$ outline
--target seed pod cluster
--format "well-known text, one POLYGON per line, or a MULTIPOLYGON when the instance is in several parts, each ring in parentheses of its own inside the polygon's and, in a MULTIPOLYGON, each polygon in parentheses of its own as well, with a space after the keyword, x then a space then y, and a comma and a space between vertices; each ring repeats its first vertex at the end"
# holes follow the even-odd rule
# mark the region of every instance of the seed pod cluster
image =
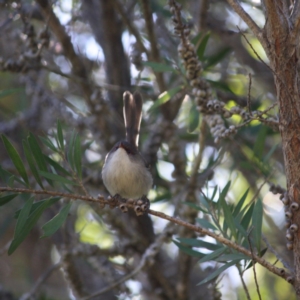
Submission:
MULTIPOLYGON (((295 211, 299 210, 299 204, 291 199, 286 191, 280 196, 280 198, 284 205, 285 215, 286 219, 286 223, 285 225, 287 229, 286 234, 286 239, 288 240, 287 245, 287 249, 292 251, 293 247, 294 235, 298 230, 299 228, 297 224, 293 223, 292 222, 293 215, 295 211)), ((273 191, 283 191, 282 187, 276 186, 271 186, 273 191)))

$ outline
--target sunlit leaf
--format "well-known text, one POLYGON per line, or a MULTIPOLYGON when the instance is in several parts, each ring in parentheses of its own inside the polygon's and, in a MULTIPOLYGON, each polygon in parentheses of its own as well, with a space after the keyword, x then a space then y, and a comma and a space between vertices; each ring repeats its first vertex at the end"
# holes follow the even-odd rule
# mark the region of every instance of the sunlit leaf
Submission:
POLYGON ((176 87, 171 89, 160 94, 158 98, 151 107, 150 106, 149 112, 151 112, 161 105, 167 102, 168 101, 182 89, 182 86, 178 86, 176 87))
POLYGON ((263 154, 263 152, 265 148, 265 141, 267 136, 268 130, 268 129, 266 126, 262 125, 260 129, 256 138, 256 140, 253 147, 253 151, 255 156, 259 159, 261 159, 263 154))
POLYGON ((41 238, 50 236, 51 235, 55 233, 62 225, 65 221, 67 217, 72 204, 72 202, 69 202, 68 204, 63 207, 57 215, 56 215, 49 221, 44 225, 42 227, 44 233, 41 238))
POLYGON ((28 187, 29 185, 29 183, 28 178, 25 167, 22 161, 20 156, 15 148, 6 137, 5 135, 2 135, 2 139, 5 147, 12 161, 18 172, 28 187))

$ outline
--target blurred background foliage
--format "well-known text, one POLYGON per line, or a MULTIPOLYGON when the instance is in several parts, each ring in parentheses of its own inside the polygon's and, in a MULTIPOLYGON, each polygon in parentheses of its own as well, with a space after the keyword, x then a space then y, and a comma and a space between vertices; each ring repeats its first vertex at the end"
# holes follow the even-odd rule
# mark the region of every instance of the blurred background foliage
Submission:
MULTIPOLYGON (((199 205, 202 193, 210 198, 215 190, 218 198, 229 181, 231 185, 225 199, 230 208, 234 207, 249 187, 245 205, 260 198, 263 205, 262 237, 292 266, 291 252, 286 249, 283 206, 278 196, 268 192, 272 183, 285 186, 285 179, 279 133, 256 119, 239 128, 236 133, 216 143, 202 114, 197 109, 191 86, 177 50, 180 40, 174 33, 174 25, 167 1, 105 0, 12 1, 0 0, 0 132, 6 136, 25 162, 22 141, 26 140, 30 132, 41 139, 48 137, 54 148, 59 149, 57 120, 61 123, 65 148, 70 149, 76 132, 80 138, 82 177, 79 186, 50 185, 46 175, 42 178, 45 189, 83 193, 82 184, 89 195, 101 194, 108 196, 101 179, 101 170, 105 156, 115 142, 124 137, 124 128, 122 114, 122 95, 125 90, 140 91, 145 99, 140 142, 141 151, 152 168, 154 186, 149 195, 152 209, 174 215, 193 223, 199 218, 212 220, 201 211, 185 204, 199 205)), ((41 239, 43 225, 59 212, 65 203, 61 200, 45 211, 26 239, 10 257, 6 254, 14 234, 15 220, 13 214, 25 204, 24 198, 18 197, 0 207, 0 299, 79 299, 113 283, 136 268, 145 250, 165 228, 166 222, 158 218, 146 216, 138 218, 131 213, 125 215, 119 210, 104 209, 79 201, 73 201, 67 220, 54 235, 41 239), (54 268, 44 283, 28 296, 37 281, 59 260, 63 271, 54 268)), ((191 30, 190 37, 203 68, 201 75, 211 86, 213 98, 219 99, 229 111, 238 105, 246 110, 265 110, 275 102, 273 76, 262 48, 243 22, 234 14, 224 0, 181 1, 183 17, 191 30)), ((152 266, 146 267, 137 275, 95 299, 247 299, 237 270, 234 266, 204 285, 196 285, 222 264, 214 262, 198 263, 199 258, 186 255, 171 242, 163 245, 152 266)), ((256 271, 262 299, 294 299, 293 288, 280 278, 257 266, 256 271)), ((265 21, 260 0, 240 1, 261 27, 265 21)), ((42 152, 74 176, 70 161, 39 142, 42 152)), ((2 168, 13 174, 18 174, 2 142, 0 143, 0 159, 2 168)), ((252 267, 242 274, 252 299, 259 299, 255 286, 252 267)), ((200 239, 214 243, 209 239, 175 227, 173 237, 200 239)), ((239 125, 245 121, 238 112, 228 119, 223 118, 225 126, 239 125)), ((24 163, 31 188, 39 188, 28 163, 24 163)), ((48 171, 70 178, 59 168, 49 164, 48 171)), ((270 250, 263 256, 274 264, 277 259, 270 250)), ((277 116, 276 106, 264 116, 277 116)), ((36 200, 45 199, 36 195, 36 200)))

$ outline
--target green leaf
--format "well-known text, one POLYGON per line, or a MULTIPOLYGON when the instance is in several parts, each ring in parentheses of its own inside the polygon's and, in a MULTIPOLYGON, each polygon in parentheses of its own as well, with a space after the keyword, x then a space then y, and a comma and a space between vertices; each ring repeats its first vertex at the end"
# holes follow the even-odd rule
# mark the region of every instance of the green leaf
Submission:
POLYGON ((62 126, 60 122, 61 121, 57 121, 57 131, 58 143, 59 147, 63 152, 64 150, 64 140, 62 126))
POLYGON ((233 214, 234 217, 236 217, 240 212, 243 206, 248 194, 249 190, 249 188, 248 188, 239 201, 234 210, 232 214, 233 214))
POLYGON ((256 141, 253 148, 254 155, 259 159, 262 159, 263 152, 265 148, 265 141, 267 136, 268 130, 268 129, 266 126, 262 125, 259 131, 257 136, 256 141))
POLYGON ((278 144, 274 144, 276 145, 273 145, 269 152, 267 154, 263 159, 263 162, 266 163, 267 163, 275 151, 278 146, 278 144))
MULTIPOLYGON (((266 252, 267 252, 268 248, 267 247, 265 248, 259 252, 259 257, 263 257, 266 252)), ((246 266, 244 271, 245 271, 247 270, 253 266, 253 260, 251 260, 247 266, 246 266)), ((256 262, 255 260, 254 264, 256 264, 256 262)))
POLYGON ((182 90, 183 87, 182 86, 178 86, 176 87, 171 89, 160 94, 158 98, 151 107, 150 106, 149 112, 153 112, 155 109, 168 101, 181 90, 182 90))
POLYGON ((42 171, 38 172, 44 177, 51 180, 59 182, 65 184, 76 185, 78 184, 62 176, 52 173, 42 171))
POLYGON ((219 245, 221 244, 216 244, 203 241, 198 239, 190 238, 178 238, 176 239, 180 241, 180 243, 189 245, 190 246, 205 248, 209 250, 216 250, 223 246, 219 245))
POLYGON ((31 152, 36 162, 39 169, 39 170, 43 171, 47 171, 47 167, 46 163, 44 159, 44 155, 35 137, 32 133, 30 133, 28 139, 29 147, 30 145, 31 152))
POLYGON ((240 223, 243 228, 247 231, 248 231, 248 229, 250 222, 252 218, 254 208, 255 204, 256 203, 252 203, 248 210, 247 211, 242 219, 241 223, 240 223))
POLYGON ((3 182, 7 184, 11 177, 14 177, 14 175, 6 170, 2 168, 1 164, 0 166, 0 177, 3 182))
MULTIPOLYGON (((49 198, 33 203, 30 213, 30 214, 37 209, 38 209, 39 206, 44 205, 45 205, 45 202, 47 202, 47 204, 46 208, 49 207, 55 203, 60 200, 60 197, 51 197, 53 198, 49 198)), ((14 218, 18 219, 19 215, 20 215, 21 209, 17 211, 16 211, 14 215, 14 218)))
POLYGON ((205 256, 206 255, 198 251, 196 251, 188 247, 186 247, 177 242, 178 241, 173 240, 174 243, 180 250, 189 255, 192 256, 196 257, 201 258, 205 256))
POLYGON ((210 37, 210 33, 207 33, 203 38, 197 50, 197 55, 200 61, 204 61, 204 55, 207 44, 210 37))
POLYGON ((23 228, 29 215, 34 199, 34 197, 29 197, 29 194, 26 194, 26 198, 25 203, 23 207, 20 212, 17 222, 15 230, 14 237, 18 236, 23 228))
POLYGON ((262 225, 263 213, 263 205, 261 199, 258 199, 255 204, 252 217, 252 224, 254 228, 253 233, 254 237, 255 245, 258 251, 259 252, 260 252, 261 244, 262 225))
POLYGON ((74 145, 76 136, 76 132, 74 130, 71 135, 71 136, 68 147, 67 155, 67 159, 70 165, 73 170, 75 169, 74 160, 74 145))
POLYGON ((222 61, 232 50, 230 47, 225 47, 227 48, 222 49, 217 53, 211 56, 207 57, 206 56, 206 61, 204 69, 206 70, 211 67, 222 61))
POLYGON ((2 135, 2 139, 5 147, 12 161, 18 172, 23 179, 27 186, 29 186, 28 176, 27 175, 26 170, 20 156, 19 155, 17 151, 7 138, 6 139, 5 135, 2 135))
POLYGON ((205 213, 207 213, 209 212, 203 209, 199 206, 194 203, 190 202, 184 202, 182 203, 190 207, 199 211, 201 211, 205 213))
POLYGON ((30 150, 30 148, 27 141, 23 140, 23 145, 24 153, 31 171, 34 177, 41 188, 44 189, 42 182, 37 169, 35 165, 34 159, 30 150))
POLYGON ((201 285, 206 283, 218 276, 224 271, 230 267, 234 265, 240 261, 238 260, 234 260, 226 264, 221 267, 216 269, 216 270, 207 276, 206 276, 204 280, 203 280, 197 285, 201 285))
POLYGON ((209 229, 211 229, 215 231, 216 230, 218 229, 210 222, 205 219, 196 218, 197 223, 202 227, 209 229))
POLYGON ((153 71, 156 72, 173 72, 175 71, 174 68, 170 65, 162 63, 152 62, 148 61, 144 61, 143 64, 145 66, 152 68, 153 71))
POLYGON ((191 106, 190 112, 188 116, 188 132, 191 133, 195 131, 198 128, 200 116, 199 112, 196 108, 196 106, 193 102, 192 108, 191 106))
POLYGON ((247 260, 251 259, 247 256, 241 253, 233 253, 229 254, 226 254, 222 255, 216 259, 214 260, 216 261, 226 263, 229 261, 233 261, 232 260, 236 261, 238 260, 238 261, 243 260, 247 260))
POLYGON ((51 150, 54 152, 58 152, 58 150, 50 139, 51 138, 39 136, 39 138, 42 142, 45 145, 51 150))
MULTIPOLYGON (((24 208, 21 211, 17 222, 15 234, 11 244, 8 250, 8 254, 11 255, 24 240, 26 237, 30 232, 38 220, 45 209, 53 203, 53 198, 49 198, 49 199, 40 205, 30 214, 28 218, 24 221, 24 217, 21 217, 21 214, 25 215, 25 212, 21 213, 24 208), (20 225, 21 221, 23 226, 21 227, 20 225)), ((28 210, 29 205, 31 210, 31 208, 32 202, 28 204, 27 210, 28 210)))
POLYGON ((15 197, 19 195, 17 194, 10 194, 0 197, 0 206, 1 206, 9 202, 15 198, 15 197))
POLYGON ((191 39, 191 43, 196 46, 202 38, 203 36, 203 32, 199 32, 196 36, 191 39))
POLYGON ((74 161, 75 167, 77 174, 80 179, 82 178, 81 158, 81 144, 80 137, 77 135, 74 142, 74 161))
POLYGON ((62 208, 59 213, 55 216, 42 227, 44 234, 40 237, 42 238, 47 237, 55 233, 62 225, 65 221, 67 217, 72 204, 72 202, 70 202, 62 208))
POLYGON ((200 262, 198 263, 203 263, 205 262, 214 260, 221 255, 227 250, 227 248, 223 246, 222 245, 220 249, 220 247, 216 250, 211 253, 206 255, 198 261, 200 262))
POLYGON ((61 166, 61 164, 60 164, 49 157, 45 155, 44 154, 44 158, 46 162, 54 168, 56 172, 60 172, 65 175, 68 176, 72 176, 66 169, 61 166))

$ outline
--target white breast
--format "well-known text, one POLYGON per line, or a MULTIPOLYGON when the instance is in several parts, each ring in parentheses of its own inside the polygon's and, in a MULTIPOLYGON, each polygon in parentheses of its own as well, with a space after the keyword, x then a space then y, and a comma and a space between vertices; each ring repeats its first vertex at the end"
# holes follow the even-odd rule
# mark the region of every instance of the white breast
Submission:
POLYGON ((107 158, 104 166, 102 172, 103 181, 106 187, 112 196, 118 194, 125 198, 137 199, 144 195, 146 196, 152 185, 152 177, 149 171, 146 167, 144 162, 141 157, 137 153, 134 157, 130 157, 123 148, 118 148, 115 152, 110 154, 107 158))

